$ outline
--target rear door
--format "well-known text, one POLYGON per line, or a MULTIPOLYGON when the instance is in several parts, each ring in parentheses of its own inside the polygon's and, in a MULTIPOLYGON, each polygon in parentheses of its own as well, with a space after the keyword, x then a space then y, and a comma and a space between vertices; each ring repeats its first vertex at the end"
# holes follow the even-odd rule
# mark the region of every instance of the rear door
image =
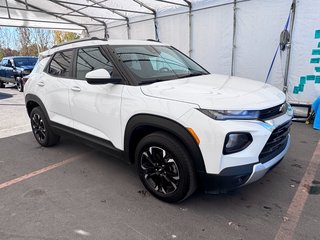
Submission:
POLYGON ((110 73, 111 77, 119 77, 117 71, 103 51, 97 46, 94 47, 79 48, 76 57, 74 67, 74 80, 71 81, 69 93, 70 105, 71 110, 74 121, 74 128, 78 130, 112 142, 116 147, 120 142, 121 131, 120 116, 121 97, 124 84, 115 84, 89 85, 85 79, 85 74, 92 70, 104 68, 110 73))
POLYGON ((74 50, 67 50, 65 51, 57 52, 50 61, 48 66, 47 71, 46 77, 39 81, 38 85, 45 88, 45 106, 49 115, 51 121, 73 128, 73 122, 70 109, 69 102, 69 88, 71 81, 70 74, 71 76, 71 66, 73 55, 74 50))

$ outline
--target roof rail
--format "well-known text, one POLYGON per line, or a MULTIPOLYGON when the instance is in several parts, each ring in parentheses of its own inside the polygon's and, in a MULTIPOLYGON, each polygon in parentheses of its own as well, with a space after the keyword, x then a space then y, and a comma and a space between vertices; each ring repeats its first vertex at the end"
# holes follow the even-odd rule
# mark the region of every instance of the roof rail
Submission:
POLYGON ((83 41, 98 40, 102 40, 106 41, 108 40, 104 38, 92 37, 90 38, 83 38, 71 41, 70 41, 60 44, 52 46, 52 48, 51 49, 62 46, 74 43, 82 42, 83 41))
POLYGON ((146 39, 146 41, 159 42, 160 44, 160 40, 150 39, 146 39))

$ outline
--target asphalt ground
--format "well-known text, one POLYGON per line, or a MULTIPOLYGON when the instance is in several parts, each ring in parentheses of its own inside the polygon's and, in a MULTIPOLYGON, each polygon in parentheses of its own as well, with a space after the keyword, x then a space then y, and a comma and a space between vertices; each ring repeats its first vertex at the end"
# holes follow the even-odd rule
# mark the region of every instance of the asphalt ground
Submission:
POLYGON ((211 239, 304 239, 320 239, 320 193, 319 146, 320 132, 313 130, 311 126, 300 123, 294 123, 291 131, 292 143, 289 151, 284 160, 261 180, 231 193, 218 195, 208 195, 198 192, 182 203, 178 204, 169 204, 161 202, 148 194, 140 182, 133 167, 102 152, 67 138, 62 138, 60 144, 51 148, 41 148, 30 131, 29 121, 24 106, 23 94, 12 88, 0 89, 0 238, 13 240, 30 239, 60 240, 69 239, 211 239))

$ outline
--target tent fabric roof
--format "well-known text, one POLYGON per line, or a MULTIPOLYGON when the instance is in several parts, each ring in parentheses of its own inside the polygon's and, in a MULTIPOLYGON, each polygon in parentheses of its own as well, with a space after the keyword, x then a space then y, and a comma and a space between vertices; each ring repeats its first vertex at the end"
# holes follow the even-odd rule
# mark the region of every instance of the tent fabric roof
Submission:
POLYGON ((121 21, 128 22, 130 18, 138 16, 154 16, 160 11, 170 8, 189 7, 189 5, 201 0, 0 0, 0 26, 17 26, 41 28, 75 31, 87 31, 89 26, 99 26, 106 27, 110 23, 116 21, 121 21))

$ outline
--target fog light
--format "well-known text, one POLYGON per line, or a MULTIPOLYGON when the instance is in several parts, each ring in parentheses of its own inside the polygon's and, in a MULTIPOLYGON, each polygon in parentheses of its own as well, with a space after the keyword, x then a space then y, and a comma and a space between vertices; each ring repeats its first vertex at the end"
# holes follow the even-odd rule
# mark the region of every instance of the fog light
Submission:
POLYGON ((223 154, 229 154, 241 151, 243 150, 250 145, 252 141, 252 137, 250 133, 232 132, 230 133, 228 133, 225 139, 223 154))

